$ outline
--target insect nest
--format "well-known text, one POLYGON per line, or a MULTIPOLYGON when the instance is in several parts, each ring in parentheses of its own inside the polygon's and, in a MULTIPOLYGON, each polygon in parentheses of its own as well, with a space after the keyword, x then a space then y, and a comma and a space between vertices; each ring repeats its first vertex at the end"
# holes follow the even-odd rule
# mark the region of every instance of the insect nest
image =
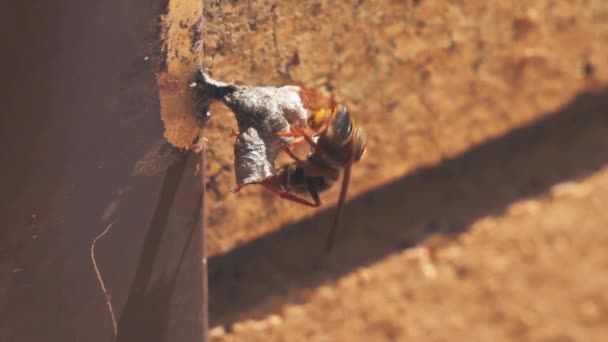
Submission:
POLYGON ((283 146, 289 145, 294 138, 280 136, 276 133, 289 131, 292 125, 304 127, 308 116, 308 112, 299 94, 301 87, 290 85, 280 87, 266 86, 238 86, 213 80, 204 71, 200 70, 196 72, 194 81, 191 86, 199 90, 199 122, 201 122, 201 133, 196 147, 200 147, 203 139, 202 132, 202 127, 209 116, 209 105, 214 101, 222 101, 235 115, 239 130, 234 146, 234 160, 235 174, 237 187, 251 183, 259 182, 275 174, 275 162, 283 146))

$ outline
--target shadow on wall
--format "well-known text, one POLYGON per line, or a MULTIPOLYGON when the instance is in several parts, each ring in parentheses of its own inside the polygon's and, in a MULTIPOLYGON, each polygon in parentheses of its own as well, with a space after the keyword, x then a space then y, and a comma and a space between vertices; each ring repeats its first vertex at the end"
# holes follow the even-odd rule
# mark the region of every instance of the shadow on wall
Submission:
POLYGON ((259 318, 277 309, 270 306, 276 299, 298 290, 318 286, 325 282, 334 280, 359 267, 372 263, 393 253, 415 245, 435 233, 451 235, 465 231, 472 222, 485 216, 498 214, 514 201, 544 193, 556 183, 585 176, 603 167, 608 160, 608 90, 583 94, 558 112, 547 115, 544 119, 508 133, 472 149, 453 159, 447 160, 434 167, 422 169, 353 199, 348 202, 333 254, 326 256, 323 252, 323 244, 334 210, 325 210, 310 218, 283 228, 210 260, 210 315, 212 325, 224 324, 229 331, 232 323, 245 318, 259 318))
POLYGON ((131 286, 124 308, 120 314, 118 324, 118 333, 115 341, 167 341, 169 328, 169 316, 171 312, 171 301, 186 254, 196 230, 201 202, 193 206, 194 210, 191 216, 193 224, 189 227, 182 245, 173 245, 181 251, 175 263, 168 267, 160 279, 153 281, 154 267, 160 263, 157 259, 166 232, 170 227, 170 217, 172 209, 175 205, 179 187, 187 167, 188 155, 182 155, 177 162, 170 166, 166 172, 158 202, 149 228, 143 244, 134 280, 131 286))

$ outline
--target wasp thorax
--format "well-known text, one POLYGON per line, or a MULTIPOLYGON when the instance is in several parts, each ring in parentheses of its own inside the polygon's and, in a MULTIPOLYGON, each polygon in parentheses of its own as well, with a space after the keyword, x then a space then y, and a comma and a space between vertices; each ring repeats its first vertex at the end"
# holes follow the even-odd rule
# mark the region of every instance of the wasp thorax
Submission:
POLYGON ((350 141, 353 130, 353 123, 352 119, 347 110, 345 106, 339 106, 336 112, 330 127, 331 134, 336 143, 340 145, 345 145, 350 141))

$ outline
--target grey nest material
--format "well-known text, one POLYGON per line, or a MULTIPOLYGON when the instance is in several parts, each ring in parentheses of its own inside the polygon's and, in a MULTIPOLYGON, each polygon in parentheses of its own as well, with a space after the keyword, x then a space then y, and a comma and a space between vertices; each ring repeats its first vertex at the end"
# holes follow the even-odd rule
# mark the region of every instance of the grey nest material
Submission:
POLYGON ((209 105, 214 101, 221 101, 234 112, 238 124, 239 134, 234 145, 234 159, 235 173, 237 186, 259 182, 275 174, 275 161, 282 147, 291 143, 293 138, 279 137, 276 133, 289 131, 291 125, 299 125, 305 127, 308 113, 299 95, 300 87, 291 85, 280 87, 237 86, 213 80, 202 71, 198 71, 192 86, 199 90, 199 115, 201 115, 201 122, 205 122, 208 115, 209 105))

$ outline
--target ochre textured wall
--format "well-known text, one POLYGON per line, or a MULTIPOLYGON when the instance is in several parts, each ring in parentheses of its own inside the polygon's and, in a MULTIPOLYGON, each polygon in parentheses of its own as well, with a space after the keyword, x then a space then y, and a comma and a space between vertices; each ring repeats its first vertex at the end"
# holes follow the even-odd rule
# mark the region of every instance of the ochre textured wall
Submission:
MULTIPOLYGON (((577 92, 604 84, 608 76, 608 8, 602 0, 560 2, 541 0, 529 4, 498 1, 287 1, 204 1, 204 67, 215 79, 240 84, 274 85, 293 84, 318 87, 334 94, 339 101, 345 103, 369 135, 367 158, 354 168, 350 191, 351 197, 423 167, 457 155, 475 145, 544 116, 572 99, 577 92)), ((225 251, 244 241, 276 229, 288 222, 312 215, 315 211, 277 198, 261 189, 253 187, 234 194, 228 191, 234 184, 231 129, 237 127, 233 117, 223 106, 215 106, 207 129, 208 223, 211 253, 225 251)), ((334 206, 339 191, 336 187, 322 196, 325 206, 334 206)), ((186 1, 170 0, 174 4, 186 1)))

